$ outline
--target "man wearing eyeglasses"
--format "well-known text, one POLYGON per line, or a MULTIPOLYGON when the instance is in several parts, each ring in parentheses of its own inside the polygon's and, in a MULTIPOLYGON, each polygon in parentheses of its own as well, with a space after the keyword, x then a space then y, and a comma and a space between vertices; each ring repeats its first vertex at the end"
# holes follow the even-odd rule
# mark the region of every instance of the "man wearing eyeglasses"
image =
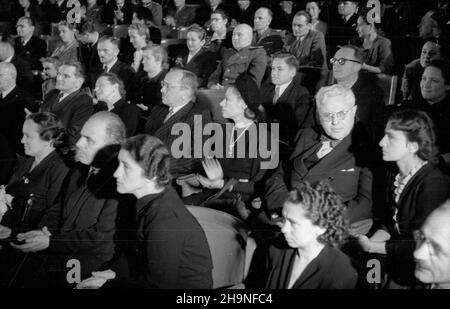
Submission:
POLYGON ((320 126, 312 128, 301 129, 297 135, 295 148, 289 160, 282 162, 277 170, 266 182, 266 204, 269 214, 273 218, 280 209, 287 194, 295 185, 304 181, 315 183, 323 180, 328 181, 335 192, 339 194, 348 207, 347 218, 351 224, 351 231, 353 235, 358 233, 366 234, 372 223, 371 207, 372 203, 372 175, 365 162, 366 156, 364 152, 369 148, 365 145, 366 139, 360 128, 355 126, 355 117, 357 109, 355 105, 355 98, 351 90, 341 85, 335 85, 321 88, 316 96, 316 105, 320 126))
POLYGON ((443 205, 432 212, 426 220, 421 229, 416 235, 416 248, 414 252, 414 257, 416 262, 415 275, 420 281, 427 284, 431 284, 431 288, 444 289, 450 289, 450 205, 450 201, 446 201, 443 205))
POLYGON ((384 125, 383 108, 384 104, 383 97, 383 90, 376 85, 374 80, 370 75, 366 74, 360 73, 364 54, 360 48, 352 45, 346 45, 341 47, 330 60, 332 66, 334 78, 336 79, 337 83, 353 91, 358 108, 356 114, 357 119, 369 130, 375 142, 379 141, 383 135, 384 125))

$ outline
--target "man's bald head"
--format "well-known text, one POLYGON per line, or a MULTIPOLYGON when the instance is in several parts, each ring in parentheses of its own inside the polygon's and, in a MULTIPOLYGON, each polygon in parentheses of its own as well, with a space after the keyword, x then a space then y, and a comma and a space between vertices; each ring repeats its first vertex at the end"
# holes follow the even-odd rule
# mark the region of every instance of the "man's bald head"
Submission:
POLYGON ((233 32, 232 40, 234 48, 237 50, 240 50, 246 47, 250 46, 253 38, 253 31, 252 27, 247 24, 241 24, 237 26, 236 26, 233 32))
POLYGON ((12 63, 2 62, 0 64, 0 91, 5 91, 8 89, 12 88, 16 84, 17 72, 15 67, 12 63))
POLYGON ((263 32, 268 29, 272 21, 273 12, 268 8, 266 7, 261 7, 255 12, 254 19, 254 25, 255 31, 259 32, 263 32))

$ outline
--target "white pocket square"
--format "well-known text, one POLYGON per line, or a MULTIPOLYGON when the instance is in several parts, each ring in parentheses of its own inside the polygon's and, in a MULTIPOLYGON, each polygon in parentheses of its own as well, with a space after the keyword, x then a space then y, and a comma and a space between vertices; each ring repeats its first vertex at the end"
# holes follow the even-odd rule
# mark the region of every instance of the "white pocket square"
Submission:
POLYGON ((341 172, 353 172, 356 170, 353 168, 349 168, 351 169, 342 169, 341 172))

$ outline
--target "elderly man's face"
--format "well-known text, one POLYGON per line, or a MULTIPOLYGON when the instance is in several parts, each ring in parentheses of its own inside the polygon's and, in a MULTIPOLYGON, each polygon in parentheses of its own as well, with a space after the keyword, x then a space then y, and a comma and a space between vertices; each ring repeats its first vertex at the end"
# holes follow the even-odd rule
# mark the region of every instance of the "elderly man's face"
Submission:
POLYGON ((254 29, 257 31, 262 31, 268 28, 271 22, 271 18, 267 10, 263 8, 259 8, 255 13, 254 18, 254 29))
POLYGON ((424 283, 434 283, 446 288, 450 288, 450 224, 449 226, 450 219, 449 215, 441 211, 434 211, 426 220, 421 230, 416 236, 416 242, 417 244, 414 253, 414 257, 416 261, 415 275, 417 279, 424 283))
POLYGON ((108 64, 116 60, 119 53, 118 47, 114 45, 114 44, 107 40, 101 42, 99 42, 97 48, 100 61, 103 64, 108 64))
POLYGON ((83 80, 79 78, 75 75, 76 71, 75 67, 66 65, 63 65, 58 68, 58 73, 56 77, 56 83, 55 87, 62 92, 69 93, 73 92, 73 91, 78 89, 82 87, 83 80))
POLYGON ((310 29, 310 25, 306 17, 301 15, 294 18, 292 23, 293 35, 298 38, 298 37, 302 37, 308 34, 308 33, 310 29))
POLYGON ((238 26, 234 29, 232 39, 233 47, 237 50, 238 50, 242 49, 251 45, 252 37, 252 32, 247 30, 246 28, 241 26, 238 26))
POLYGON ((440 69, 432 66, 428 66, 424 71, 420 84, 421 92, 423 98, 428 101, 434 103, 440 101, 446 97, 446 91, 445 80, 440 69))
POLYGON ((167 74, 162 83, 161 94, 162 92, 162 103, 170 107, 175 107, 180 105, 185 104, 188 99, 188 91, 185 87, 181 82, 182 74, 181 72, 174 71, 167 73, 167 74))
POLYGON ((336 53, 334 57, 336 59, 340 59, 342 58, 348 60, 342 65, 337 62, 333 63, 333 72, 334 76, 338 82, 341 80, 345 80, 349 78, 356 77, 361 69, 361 64, 354 62, 358 60, 355 59, 355 53, 353 49, 347 48, 340 48, 336 53), (347 61, 349 60, 355 60, 353 61, 347 61))
POLYGON ((93 161, 95 157, 99 150, 110 144, 110 142, 106 130, 106 125, 99 119, 95 119, 91 120, 88 120, 84 125, 80 133, 80 137, 76 144, 76 160, 81 163, 86 165, 90 165, 93 161))
POLYGON ((426 42, 423 46, 421 53, 420 59, 420 63, 423 68, 427 67, 430 63, 432 61, 440 58, 440 48, 438 44, 431 42, 426 42))
POLYGON ((342 96, 333 96, 329 97, 325 97, 322 102, 318 102, 318 106, 317 106, 320 123, 325 133, 331 138, 337 140, 341 140, 350 134, 353 128, 355 119, 356 107, 353 102, 346 102, 342 96))

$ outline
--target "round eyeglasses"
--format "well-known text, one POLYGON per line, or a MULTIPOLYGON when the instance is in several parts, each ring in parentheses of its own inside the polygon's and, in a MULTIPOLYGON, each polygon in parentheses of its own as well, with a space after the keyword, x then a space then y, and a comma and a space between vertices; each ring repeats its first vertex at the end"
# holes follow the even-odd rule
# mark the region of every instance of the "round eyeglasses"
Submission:
POLYGON ((320 116, 324 121, 329 122, 333 121, 333 119, 336 119, 341 121, 345 119, 350 111, 352 110, 355 105, 349 109, 345 111, 341 111, 336 113, 327 113, 329 114, 320 113, 319 112, 320 116))

